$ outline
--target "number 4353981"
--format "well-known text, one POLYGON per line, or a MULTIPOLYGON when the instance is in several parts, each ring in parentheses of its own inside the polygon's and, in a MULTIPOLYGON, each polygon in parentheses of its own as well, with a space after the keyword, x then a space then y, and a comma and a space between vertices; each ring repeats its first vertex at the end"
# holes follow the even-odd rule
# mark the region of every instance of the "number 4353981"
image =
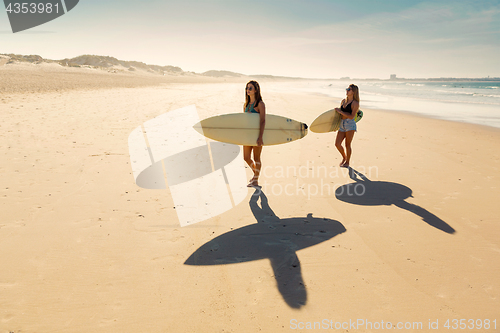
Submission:
POLYGON ((59 13, 59 3, 54 4, 50 3, 9 3, 6 9, 7 13, 12 14, 10 13, 18 14, 20 13, 25 14, 29 13, 33 14, 37 13, 41 14, 44 13, 51 14, 52 12, 59 13))
POLYGON ((467 320, 465 319, 451 319, 453 320, 448 319, 443 326, 448 329, 490 329, 490 328, 496 330, 497 326, 496 318, 495 320, 483 319, 485 320, 479 319, 476 320, 472 319, 467 320))

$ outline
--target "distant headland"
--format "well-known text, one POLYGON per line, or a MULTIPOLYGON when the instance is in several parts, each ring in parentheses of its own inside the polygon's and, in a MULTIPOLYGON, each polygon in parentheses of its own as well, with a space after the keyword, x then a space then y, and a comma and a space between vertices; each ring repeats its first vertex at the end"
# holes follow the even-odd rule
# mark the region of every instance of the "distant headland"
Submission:
POLYGON ((401 78, 396 76, 396 74, 391 74, 388 79, 374 78, 352 78, 348 77, 334 78, 315 78, 293 77, 269 75, 263 74, 249 75, 223 70, 211 70, 201 73, 197 73, 183 70, 179 67, 175 66, 168 66, 152 65, 137 61, 124 61, 110 56, 88 55, 83 55, 72 58, 66 58, 59 60, 46 59, 38 55, 0 54, 0 66, 18 63, 30 63, 34 64, 49 63, 54 63, 64 67, 75 67, 99 69, 114 73, 127 71, 129 72, 140 71, 152 74, 165 75, 197 75, 210 77, 227 78, 240 78, 249 77, 266 79, 315 80, 368 81, 435 81, 439 82, 446 81, 500 81, 500 77, 468 78, 447 77, 433 78, 401 78))

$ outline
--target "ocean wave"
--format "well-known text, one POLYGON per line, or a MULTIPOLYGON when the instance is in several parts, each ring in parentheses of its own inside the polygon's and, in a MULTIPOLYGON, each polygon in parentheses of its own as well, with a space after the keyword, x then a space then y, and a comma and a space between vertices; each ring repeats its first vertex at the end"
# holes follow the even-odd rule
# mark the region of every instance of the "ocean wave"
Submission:
POLYGON ((473 96, 476 97, 485 97, 500 98, 500 95, 490 95, 480 94, 474 93, 473 96))
MULTIPOLYGON (((428 102, 436 102, 450 104, 460 104, 481 105, 500 106, 500 103, 480 101, 476 100, 475 101, 467 100, 453 100, 447 99, 427 98, 408 98, 410 99, 428 102)), ((402 97, 400 98, 404 99, 407 97, 402 97)))
POLYGON ((451 94, 466 95, 473 96, 474 93, 472 92, 457 91, 445 90, 436 90, 433 92, 438 92, 447 94, 451 94))
POLYGON ((469 96, 478 97, 487 97, 500 98, 500 95, 488 94, 481 93, 477 92, 455 91, 443 90, 435 90, 435 92, 439 92, 447 94, 452 94, 469 96))
MULTIPOLYGON (((404 96, 390 95, 382 93, 370 92, 364 92, 365 96, 366 94, 365 100, 369 100, 371 102, 380 103, 380 102, 384 103, 388 101, 388 99, 398 99, 402 100, 406 99, 425 102, 432 102, 458 104, 485 105, 500 106, 500 103, 493 100, 484 100, 485 98, 490 97, 498 98, 500 96, 496 95, 479 95, 475 96, 473 93, 460 93, 463 98, 458 99, 453 99, 452 100, 453 96, 442 96, 442 97, 426 95, 414 96, 404 96)), ((459 98, 459 96, 455 97, 459 98)))

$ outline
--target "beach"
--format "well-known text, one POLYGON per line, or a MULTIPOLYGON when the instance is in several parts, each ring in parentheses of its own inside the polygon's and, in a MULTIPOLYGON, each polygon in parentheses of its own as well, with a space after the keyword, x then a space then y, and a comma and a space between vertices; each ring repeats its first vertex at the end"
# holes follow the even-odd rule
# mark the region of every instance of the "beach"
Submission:
MULTIPOLYGON (((0 148, 1 199, 0 248, 0 332, 274 332, 309 331, 372 332, 390 328, 408 332, 449 331, 463 324, 472 332, 497 332, 500 328, 500 246, 499 205, 500 129, 491 127, 429 118, 408 113, 365 109, 353 142, 352 171, 338 167, 341 158, 334 145, 335 133, 318 134, 309 132, 302 140, 263 148, 262 192, 249 189, 245 200, 222 214, 187 227, 180 227, 170 190, 142 189, 135 184, 127 140, 132 130, 156 116, 194 104, 202 118, 218 114, 242 112, 245 84, 250 78, 204 78, 197 76, 151 76, 134 73, 119 74, 87 69, 25 64, 0 66, 0 148), (338 189, 357 190, 353 195, 339 194, 338 189), (210 254, 196 252, 207 243, 210 254)), ((259 80, 268 113, 284 116, 310 124, 320 113, 336 107, 339 99, 312 93, 274 90, 275 79, 259 80)))

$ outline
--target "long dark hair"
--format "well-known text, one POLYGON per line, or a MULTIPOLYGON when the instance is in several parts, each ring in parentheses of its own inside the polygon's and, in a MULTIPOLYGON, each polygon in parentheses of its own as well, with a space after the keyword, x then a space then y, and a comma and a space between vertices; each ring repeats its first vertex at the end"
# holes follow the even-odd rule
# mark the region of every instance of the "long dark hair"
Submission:
POLYGON ((245 103, 245 109, 246 109, 250 102, 250 98, 246 91, 246 87, 247 88, 249 84, 252 84, 254 86, 255 92, 255 100, 256 98, 255 105, 252 107, 256 108, 262 99, 260 91, 260 87, 257 81, 252 80, 247 83, 245 87, 245 94, 246 98, 245 103))

